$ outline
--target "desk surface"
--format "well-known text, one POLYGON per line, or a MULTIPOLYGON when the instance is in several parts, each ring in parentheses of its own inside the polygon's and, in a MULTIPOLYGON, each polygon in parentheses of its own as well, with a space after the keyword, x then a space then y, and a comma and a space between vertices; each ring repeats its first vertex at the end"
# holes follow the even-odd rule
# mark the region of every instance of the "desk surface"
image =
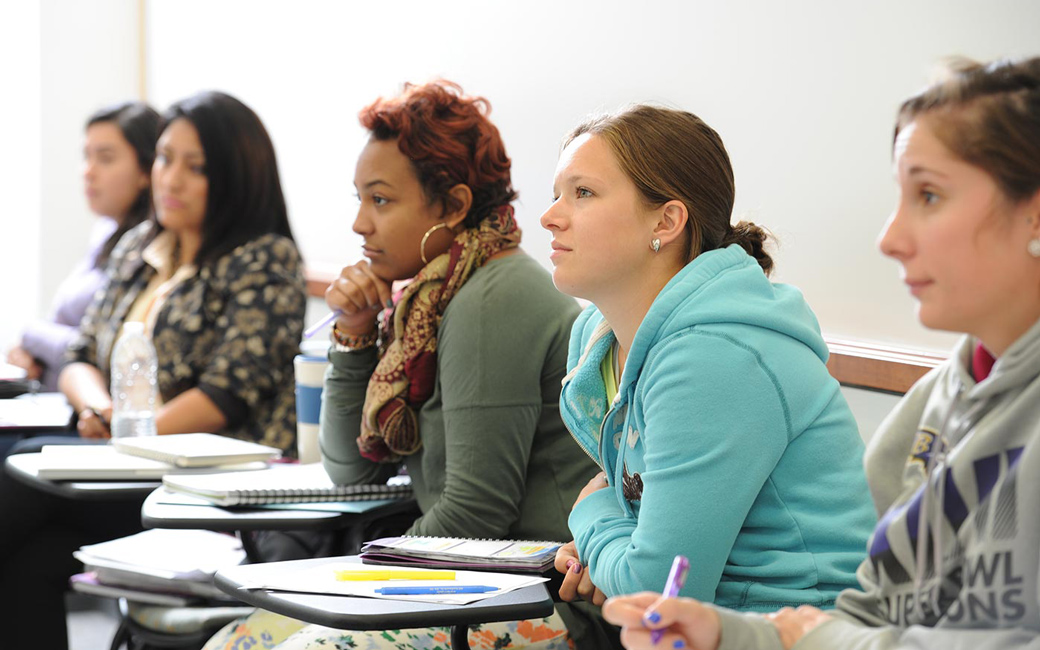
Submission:
POLYGON ((67 430, 73 410, 62 393, 40 393, 38 394, 24 394, 12 399, 0 399, 0 432, 27 434, 54 432, 67 430))
POLYGON ((214 578, 216 586, 230 595, 249 604, 301 620, 339 629, 368 630, 467 625, 550 616, 553 611, 553 603, 543 583, 465 605, 452 605, 342 596, 238 589, 242 584, 255 583, 278 573, 310 568, 324 564, 348 561, 361 562, 356 556, 348 556, 238 566, 219 571, 214 578))
POLYGON ((158 481, 53 481, 39 478, 37 471, 41 453, 26 453, 10 455, 6 460, 6 468, 12 477, 42 491, 71 499, 84 500, 104 500, 141 499, 162 484, 158 481))

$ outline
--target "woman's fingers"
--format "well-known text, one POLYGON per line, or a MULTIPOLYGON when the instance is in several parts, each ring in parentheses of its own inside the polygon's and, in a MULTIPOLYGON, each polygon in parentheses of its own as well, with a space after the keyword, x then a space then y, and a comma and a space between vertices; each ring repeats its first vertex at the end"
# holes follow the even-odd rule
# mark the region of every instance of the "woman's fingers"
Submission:
POLYGON ((560 587, 559 592, 560 599, 566 602, 570 602, 575 600, 579 597, 578 590, 583 571, 580 563, 574 563, 566 572, 560 587))
POLYGON ((579 561, 575 544, 571 541, 561 546, 558 550, 555 557, 554 564, 555 569, 561 573, 566 573, 572 564, 579 561))
POLYGON ((370 289, 375 291, 373 295, 368 288, 365 295, 370 299, 370 304, 377 304, 381 308, 387 308, 392 306, 392 293, 390 284, 376 275, 367 262, 363 261, 355 266, 370 280, 370 289))
POLYGON ((720 640, 720 619, 715 610, 695 600, 687 598, 665 598, 657 594, 647 592, 633 595, 610 598, 603 607, 604 618, 609 622, 623 627, 622 638, 626 648, 693 648, 699 650, 716 650, 720 640), (660 641, 654 645, 651 635, 651 630, 665 630, 660 641))
POLYGON ((621 626, 642 625, 643 616, 647 609, 659 599, 661 595, 649 592, 640 593, 612 598, 605 603, 603 610, 604 619, 613 624, 621 626))
POLYGON ((390 304, 391 296, 390 285, 373 273, 366 260, 342 269, 340 275, 330 285, 326 291, 325 297, 327 305, 341 314, 337 321, 337 327, 342 331, 352 334, 361 334, 369 332, 374 326, 377 314, 390 304))
POLYGON ((96 415, 92 409, 85 409, 80 413, 77 425, 77 431, 81 437, 91 439, 99 439, 108 438, 110 434, 108 427, 101 418, 96 415))

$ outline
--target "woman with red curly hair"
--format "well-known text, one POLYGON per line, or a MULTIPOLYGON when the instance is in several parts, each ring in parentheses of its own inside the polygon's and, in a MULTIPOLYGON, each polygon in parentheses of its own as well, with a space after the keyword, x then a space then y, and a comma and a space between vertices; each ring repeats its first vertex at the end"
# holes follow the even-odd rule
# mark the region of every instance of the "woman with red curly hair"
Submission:
MULTIPOLYGON (((570 505, 597 468, 571 439, 560 418, 558 401, 565 368, 569 330, 579 310, 575 302, 556 291, 546 270, 518 248, 522 234, 513 217, 510 161, 484 99, 465 96, 456 84, 441 81, 406 87, 399 97, 378 100, 360 112, 360 122, 372 134, 357 162, 354 184, 361 203, 352 229, 364 238, 363 259, 345 268, 325 293, 328 306, 338 312, 323 397, 320 439, 324 467, 338 484, 379 483, 406 467, 422 514, 406 531, 413 535, 567 541, 570 505), (411 280, 397 295, 391 283, 411 280)), ((309 625, 260 611, 211 640, 207 648, 234 648, 250 636, 266 648, 430 648, 446 645, 447 629, 351 632, 309 625)), ((547 619, 485 625, 471 633, 472 648, 606 648, 617 643, 616 632, 606 628, 591 605, 564 603, 547 619)))

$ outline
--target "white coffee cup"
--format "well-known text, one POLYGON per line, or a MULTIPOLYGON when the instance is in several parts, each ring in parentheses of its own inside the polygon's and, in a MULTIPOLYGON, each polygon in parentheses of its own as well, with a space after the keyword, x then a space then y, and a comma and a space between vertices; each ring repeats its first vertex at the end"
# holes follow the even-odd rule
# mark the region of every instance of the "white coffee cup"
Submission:
POLYGON ((309 352, 295 356, 294 363, 296 387, 297 423, 297 446, 298 456, 301 463, 315 463, 321 460, 318 438, 321 398, 325 371, 328 365, 328 360, 326 356, 309 352))

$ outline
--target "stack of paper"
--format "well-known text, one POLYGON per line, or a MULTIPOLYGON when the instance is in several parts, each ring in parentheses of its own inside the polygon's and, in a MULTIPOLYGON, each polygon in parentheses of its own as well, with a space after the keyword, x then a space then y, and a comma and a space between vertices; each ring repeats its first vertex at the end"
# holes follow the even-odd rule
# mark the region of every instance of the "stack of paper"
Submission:
POLYGON ((37 476, 42 479, 58 481, 72 480, 158 480, 170 473, 205 473, 252 470, 261 470, 267 468, 267 463, 257 461, 218 467, 188 468, 177 467, 173 464, 120 452, 115 447, 108 445, 44 445, 36 462, 37 476))
POLYGON ((281 457, 281 451, 275 448, 229 437, 207 433, 185 433, 174 435, 134 437, 112 439, 112 444, 116 449, 123 453, 161 461, 181 468, 198 467, 209 467, 271 460, 281 457))
POLYGON ((75 590, 104 596, 123 597, 140 602, 171 605, 182 605, 201 598, 227 598, 212 583, 213 574, 220 569, 239 565, 245 558, 245 552, 236 538, 214 532, 194 530, 150 530, 135 535, 98 544, 81 547, 73 556, 85 564, 86 573, 73 577, 72 585, 75 590))
MULTIPOLYGON (((378 574, 385 574, 386 570, 380 570, 360 564, 331 559, 328 563, 304 570, 294 569, 273 573, 261 583, 242 585, 246 589, 266 589, 277 591, 368 597, 374 598, 463 605, 498 596, 518 589, 548 581, 545 577, 488 572, 454 571, 454 578, 449 580, 441 579, 418 580, 408 579, 360 580, 358 575, 366 570, 378 574), (376 591, 388 587, 432 591, 442 588, 447 592, 461 588, 488 588, 483 593, 446 593, 385 595, 376 591), (350 574, 352 579, 343 579, 344 574, 350 574)), ((441 574, 445 572, 414 568, 408 568, 407 573, 415 575, 424 573, 441 574)))

